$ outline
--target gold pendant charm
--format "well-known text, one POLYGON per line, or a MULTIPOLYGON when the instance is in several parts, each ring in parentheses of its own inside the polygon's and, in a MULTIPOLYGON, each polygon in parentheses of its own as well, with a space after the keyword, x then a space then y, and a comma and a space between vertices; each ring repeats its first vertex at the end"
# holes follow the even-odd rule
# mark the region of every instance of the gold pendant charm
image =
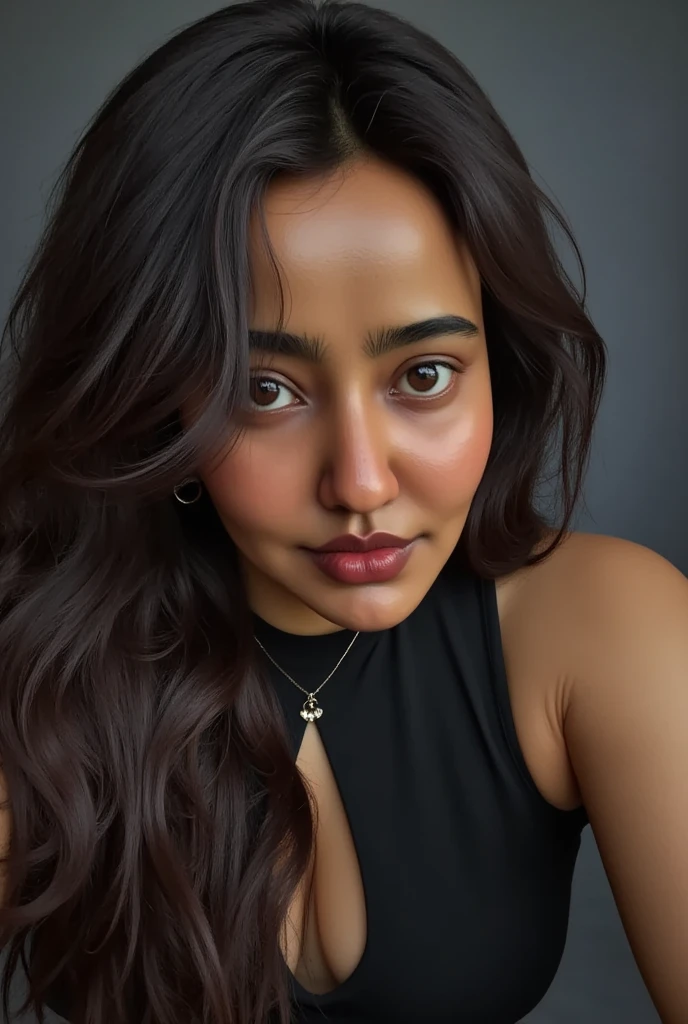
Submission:
POLYGON ((304 703, 299 715, 308 722, 312 722, 322 717, 323 713, 322 707, 320 708, 316 699, 311 693, 304 703))

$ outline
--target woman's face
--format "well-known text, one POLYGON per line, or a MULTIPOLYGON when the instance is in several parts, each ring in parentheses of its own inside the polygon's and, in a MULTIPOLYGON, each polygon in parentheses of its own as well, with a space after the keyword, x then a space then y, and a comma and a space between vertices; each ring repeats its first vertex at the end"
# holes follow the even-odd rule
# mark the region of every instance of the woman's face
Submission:
POLYGON ((285 338, 276 337, 279 294, 272 267, 261 246, 257 221, 252 227, 252 402, 242 414, 240 439, 200 475, 238 552, 251 608, 274 626, 296 633, 327 632, 339 627, 375 631, 399 623, 419 604, 455 547, 486 464, 492 437, 492 403, 478 273, 466 249, 453 235, 437 202, 417 181, 383 163, 362 160, 326 179, 276 182, 266 196, 265 218, 285 290, 285 338), (343 534, 365 539, 378 531, 397 536, 397 541, 373 538, 374 551, 342 553, 343 534), (334 540, 339 553, 317 554, 312 550, 334 540))

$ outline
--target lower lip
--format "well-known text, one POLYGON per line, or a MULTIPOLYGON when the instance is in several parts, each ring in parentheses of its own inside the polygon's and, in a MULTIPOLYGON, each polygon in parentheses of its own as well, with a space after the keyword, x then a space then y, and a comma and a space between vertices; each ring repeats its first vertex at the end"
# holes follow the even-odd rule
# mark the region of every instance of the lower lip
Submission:
POLYGON ((400 573, 407 563, 411 554, 413 542, 401 547, 375 549, 367 552, 321 552, 307 551, 316 565, 325 575, 338 582, 354 584, 382 583, 392 580, 400 573))

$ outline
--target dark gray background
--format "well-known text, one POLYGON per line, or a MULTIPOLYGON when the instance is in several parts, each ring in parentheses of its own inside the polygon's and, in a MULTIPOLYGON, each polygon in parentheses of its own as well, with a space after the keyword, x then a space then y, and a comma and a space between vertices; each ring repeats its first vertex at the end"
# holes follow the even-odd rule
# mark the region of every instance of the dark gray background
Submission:
MULTIPOLYGON (((582 249, 588 275, 590 312, 610 348, 610 369, 579 528, 625 537, 653 548, 688 573, 688 400, 688 364, 686 283, 688 279, 685 102, 688 97, 688 2, 675 0, 378 0, 378 5, 408 17, 450 47, 476 75, 521 144, 538 181, 556 198, 570 219, 582 249)), ((0 0, 0 126, 4 155, 0 168, 1 233, 0 312, 2 316, 42 224, 44 202, 57 171, 87 121, 106 94, 132 65, 180 26, 224 5, 192 0, 0 0)), ((528 1024, 652 1024, 659 1022, 632 960, 590 832, 587 828, 576 874, 569 940, 560 972, 545 999, 528 1018, 528 1024)))

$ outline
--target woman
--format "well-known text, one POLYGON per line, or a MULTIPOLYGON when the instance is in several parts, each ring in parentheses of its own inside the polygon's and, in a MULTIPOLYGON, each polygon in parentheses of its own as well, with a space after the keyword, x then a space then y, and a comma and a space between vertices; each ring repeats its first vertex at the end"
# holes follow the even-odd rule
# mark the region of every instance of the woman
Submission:
POLYGON ((2 527, 0 744, 7 800, 3 823, 7 854, 1 926, 8 980, 25 952, 32 1006, 51 1005, 73 1022, 250 1023, 272 1020, 514 1023, 540 1000, 555 973, 565 939, 572 872, 583 825, 591 821, 636 958, 664 1022, 688 1021, 688 825, 686 815, 688 756, 688 582, 659 555, 630 542, 568 530, 585 467, 604 374, 604 347, 549 241, 546 218, 565 223, 534 184, 515 142, 467 71, 440 44, 393 16, 357 3, 257 0, 224 9, 182 31, 130 74, 101 109, 68 164, 49 226, 13 308, 6 338, 15 356, 0 446, 2 527), (538 487, 557 465, 562 505, 550 521, 537 509, 538 487))

